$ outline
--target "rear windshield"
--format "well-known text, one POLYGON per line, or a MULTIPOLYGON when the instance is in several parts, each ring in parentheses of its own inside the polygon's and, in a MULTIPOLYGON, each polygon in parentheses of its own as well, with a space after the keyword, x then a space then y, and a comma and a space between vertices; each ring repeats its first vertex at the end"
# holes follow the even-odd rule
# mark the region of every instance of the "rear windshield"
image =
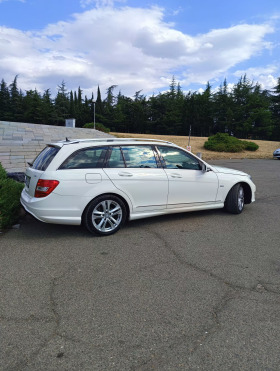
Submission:
POLYGON ((58 152, 60 148, 51 146, 47 146, 35 159, 32 165, 32 168, 37 169, 35 170, 45 171, 55 156, 58 152))

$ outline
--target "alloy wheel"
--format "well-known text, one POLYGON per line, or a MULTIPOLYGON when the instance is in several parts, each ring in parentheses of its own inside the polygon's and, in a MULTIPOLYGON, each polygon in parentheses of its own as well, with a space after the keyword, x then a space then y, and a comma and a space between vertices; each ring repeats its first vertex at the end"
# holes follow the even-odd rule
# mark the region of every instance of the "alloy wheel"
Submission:
POLYGON ((111 232, 119 226, 122 220, 123 215, 121 206, 115 201, 111 200, 104 200, 96 205, 92 213, 92 222, 94 226, 98 231, 103 232, 111 232))

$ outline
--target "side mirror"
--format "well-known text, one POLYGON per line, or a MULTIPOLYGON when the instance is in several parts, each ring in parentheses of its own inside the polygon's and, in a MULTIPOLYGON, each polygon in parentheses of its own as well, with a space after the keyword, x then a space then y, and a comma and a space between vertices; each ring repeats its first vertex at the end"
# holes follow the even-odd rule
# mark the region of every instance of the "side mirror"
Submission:
POLYGON ((206 164, 202 163, 202 172, 205 172, 203 173, 211 171, 212 170, 208 167, 207 166, 206 164))

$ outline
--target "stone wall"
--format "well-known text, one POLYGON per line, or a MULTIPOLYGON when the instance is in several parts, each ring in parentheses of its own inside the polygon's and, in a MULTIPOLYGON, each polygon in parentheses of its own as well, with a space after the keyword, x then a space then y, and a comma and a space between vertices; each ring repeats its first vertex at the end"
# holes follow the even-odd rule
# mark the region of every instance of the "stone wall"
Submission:
POLYGON ((0 121, 0 161, 3 167, 9 172, 24 172, 27 166, 27 162, 32 162, 39 152, 44 148, 46 144, 67 138, 70 139, 89 139, 107 137, 114 137, 111 135, 92 129, 74 128, 45 125, 38 125, 34 124, 0 121))

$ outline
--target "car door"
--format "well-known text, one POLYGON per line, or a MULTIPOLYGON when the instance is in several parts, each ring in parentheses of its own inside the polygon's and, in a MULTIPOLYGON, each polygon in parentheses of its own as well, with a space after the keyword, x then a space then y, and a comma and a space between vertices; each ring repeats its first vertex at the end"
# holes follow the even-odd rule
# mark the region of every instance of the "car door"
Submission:
POLYGON ((106 168, 103 169, 115 186, 129 197, 132 203, 135 212, 149 211, 163 209, 167 208, 168 182, 167 175, 157 160, 156 153, 151 145, 125 145, 121 146, 112 146, 111 153, 107 162, 106 168))
POLYGON ((188 152, 175 147, 167 146, 157 146, 160 153, 160 157, 164 165, 164 170, 167 175, 169 183, 168 204, 168 208, 179 207, 183 207, 187 204, 195 204, 210 203, 215 202, 218 188, 218 179, 216 174, 212 171, 206 172, 202 171, 202 166, 198 159, 197 159, 188 152))

